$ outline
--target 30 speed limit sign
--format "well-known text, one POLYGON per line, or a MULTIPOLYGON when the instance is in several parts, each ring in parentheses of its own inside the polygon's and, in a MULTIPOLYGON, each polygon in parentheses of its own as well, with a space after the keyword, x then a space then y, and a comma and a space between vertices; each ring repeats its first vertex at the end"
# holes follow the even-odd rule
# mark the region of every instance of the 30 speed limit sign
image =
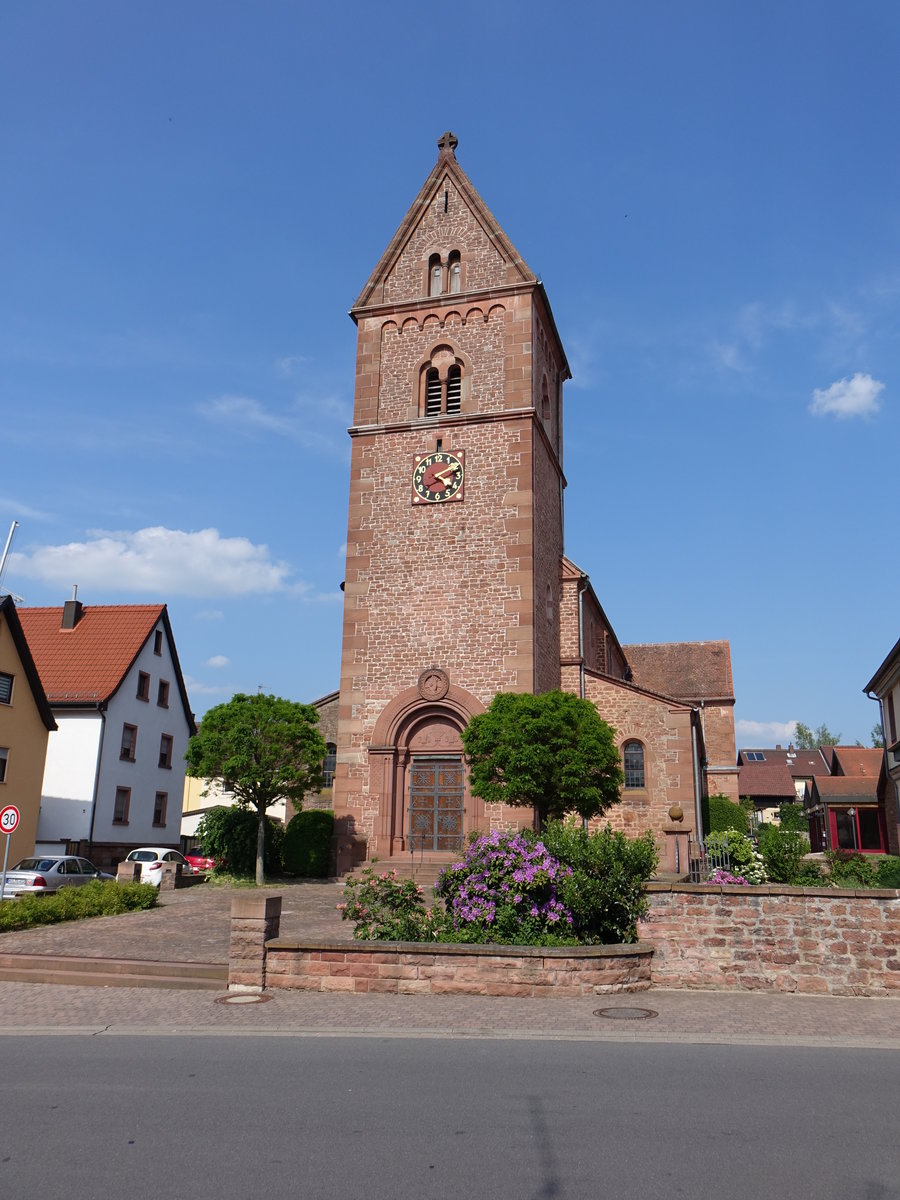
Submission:
POLYGON ((9 835, 13 833, 19 824, 20 814, 18 808, 13 805, 8 805, 0 809, 0 832, 9 835))

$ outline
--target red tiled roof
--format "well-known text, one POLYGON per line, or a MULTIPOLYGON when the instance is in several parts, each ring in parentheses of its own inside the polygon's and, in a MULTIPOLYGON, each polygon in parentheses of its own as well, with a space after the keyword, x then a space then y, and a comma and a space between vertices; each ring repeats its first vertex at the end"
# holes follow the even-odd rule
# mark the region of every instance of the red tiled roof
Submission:
POLYGON ((837 768, 844 776, 870 776, 877 779, 880 772, 884 756, 882 749, 851 746, 835 746, 833 750, 837 768))
POLYGON ((759 796, 776 797, 783 797, 787 800, 797 800, 796 791, 791 773, 787 766, 783 764, 764 762, 751 762, 740 765, 738 781, 739 795, 753 797, 759 796))
POLYGON ((18 615, 43 685, 51 704, 70 702, 97 703, 108 700, 118 687, 141 648, 165 611, 165 605, 136 605, 84 606, 81 616, 72 630, 62 630, 63 608, 19 608, 18 615))
POLYGON ((774 749, 763 747, 743 747, 738 750, 742 763, 742 770, 747 766, 769 765, 786 766, 794 778, 807 778, 811 776, 826 776, 830 774, 830 770, 819 750, 794 750, 774 749), (746 763, 747 753, 761 753, 765 755, 764 763, 746 763))
POLYGON ((861 799, 871 802, 877 800, 878 774, 862 776, 833 776, 815 779, 814 787, 823 800, 846 800, 848 803, 854 799, 861 799))
POLYGON ((686 701, 733 699, 733 685, 729 641, 716 641, 626 645, 622 647, 637 685, 673 698, 686 701))

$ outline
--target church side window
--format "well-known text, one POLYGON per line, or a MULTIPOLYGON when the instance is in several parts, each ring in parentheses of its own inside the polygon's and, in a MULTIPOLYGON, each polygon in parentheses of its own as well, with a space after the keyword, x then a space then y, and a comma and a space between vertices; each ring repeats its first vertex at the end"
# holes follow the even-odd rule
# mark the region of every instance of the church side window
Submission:
POLYGON ((449 290, 452 295, 461 292, 461 264, 459 251, 452 251, 448 258, 449 274, 449 290))
POLYGON ((625 743, 623 747, 623 763, 626 789, 643 789, 645 784, 644 748, 641 742, 632 740, 625 743))
POLYGON ((327 753, 322 765, 322 771, 324 778, 323 788, 327 788, 332 786, 336 767, 336 752, 337 748, 334 743, 328 742, 326 745, 327 753))

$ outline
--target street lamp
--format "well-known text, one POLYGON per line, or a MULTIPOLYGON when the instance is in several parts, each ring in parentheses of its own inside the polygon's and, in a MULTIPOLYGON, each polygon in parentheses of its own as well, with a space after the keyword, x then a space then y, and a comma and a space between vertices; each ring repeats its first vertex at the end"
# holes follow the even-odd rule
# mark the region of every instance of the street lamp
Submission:
POLYGON ((849 807, 847 811, 851 821, 851 825, 852 847, 855 853, 857 849, 856 824, 855 825, 856 809, 853 807, 849 807))

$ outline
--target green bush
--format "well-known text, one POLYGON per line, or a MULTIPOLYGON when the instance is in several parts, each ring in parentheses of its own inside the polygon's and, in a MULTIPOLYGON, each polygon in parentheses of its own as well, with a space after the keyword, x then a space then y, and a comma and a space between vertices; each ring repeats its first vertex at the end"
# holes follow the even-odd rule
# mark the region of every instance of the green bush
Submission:
MULTIPOLYGON (((795 885, 802 860, 809 851, 809 840, 804 834, 783 826, 767 828, 759 843, 760 852, 770 881, 790 885, 795 885)), ((793 804, 784 807, 798 807, 793 804)))
POLYGON ((877 886, 884 888, 891 888, 900 889, 900 858, 893 856, 889 856, 880 860, 877 865, 877 886))
POLYGON ((705 840, 705 844, 708 850, 726 850, 729 856, 731 874, 745 879, 749 884, 756 885, 767 882, 767 875, 765 865, 761 856, 755 849, 749 837, 735 829, 727 829, 709 834, 705 840))
POLYGON ((158 889, 152 884, 103 882, 94 879, 90 883, 76 887, 65 887, 51 895, 33 895, 4 900, 0 905, 0 931, 7 931, 97 916, 113 915, 150 908, 157 903, 158 889))
POLYGON ((646 884, 658 865, 658 850, 651 832, 633 839, 608 827, 590 834, 582 827, 571 822, 554 821, 541 830, 541 840, 548 850, 562 865, 571 869, 571 875, 564 875, 558 883, 558 897, 573 915, 573 932, 581 943, 631 943, 637 941, 637 924, 647 911, 646 884))
POLYGON ((809 824, 803 804, 795 802, 787 802, 779 806, 778 813, 780 828, 790 831, 808 834, 809 824))
POLYGON ((355 922, 354 938, 361 940, 415 941, 433 941, 444 923, 444 914, 438 909, 426 909, 421 886, 409 879, 401 879, 395 870, 379 873, 369 866, 363 870, 361 878, 349 878, 344 885, 344 902, 337 906, 343 919, 355 922))
POLYGON ((804 860, 799 865, 791 885, 801 887, 822 887, 827 886, 827 881, 819 864, 813 860, 804 860))
POLYGON ((842 850, 831 850, 824 853, 829 866, 829 882, 834 886, 848 888, 868 888, 881 886, 878 881, 878 870, 876 862, 872 857, 861 853, 842 850))
MULTIPOLYGON (((230 807, 218 806, 205 813, 198 824, 197 834, 204 852, 216 861, 218 870, 222 870, 236 877, 255 876, 256 852, 258 821, 256 811, 235 805, 230 807)), ((281 851, 284 833, 282 824, 267 816, 264 867, 266 874, 276 875, 281 873, 281 851)))
POLYGON ((282 852, 284 870, 287 874, 301 877, 324 878, 330 874, 332 865, 331 842, 334 826, 334 813, 326 810, 309 810, 297 813, 287 825, 282 852))
POLYGON ((704 826, 706 833, 720 832, 728 830, 735 830, 746 835, 749 831, 749 822, 747 813, 743 807, 722 795, 713 795, 702 799, 702 813, 704 826))

